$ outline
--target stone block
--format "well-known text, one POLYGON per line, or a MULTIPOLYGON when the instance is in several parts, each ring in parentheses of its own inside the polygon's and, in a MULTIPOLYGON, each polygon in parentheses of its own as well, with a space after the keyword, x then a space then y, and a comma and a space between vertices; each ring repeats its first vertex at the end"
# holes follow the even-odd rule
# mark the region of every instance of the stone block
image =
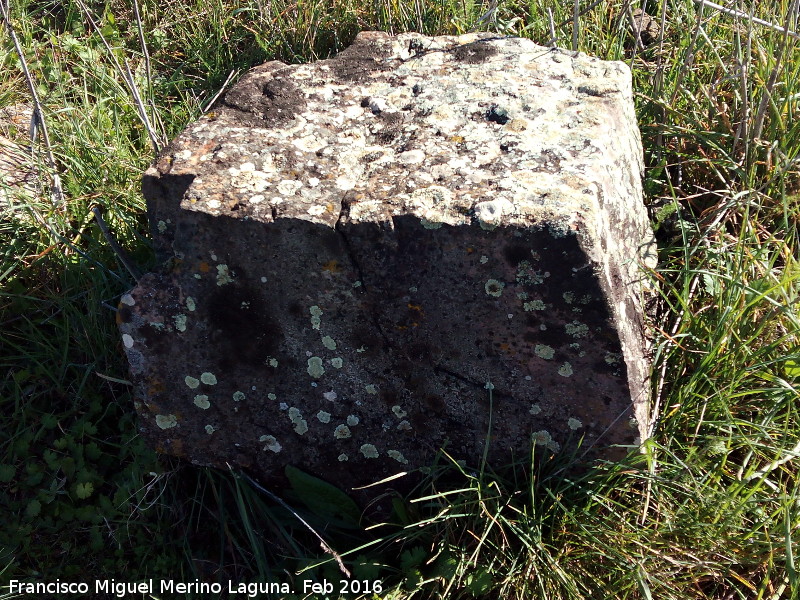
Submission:
POLYGON ((641 191, 642 150, 633 107, 629 70, 622 64, 540 47, 527 40, 478 34, 436 38, 366 32, 337 57, 300 66, 271 62, 249 71, 209 113, 187 128, 144 175, 144 188, 155 244, 163 265, 122 298, 117 318, 135 386, 141 432, 160 450, 207 465, 238 465, 266 481, 278 477, 288 463, 349 489, 428 464, 440 448, 475 467, 488 440, 494 464, 528 456, 532 439, 542 455, 579 443, 603 455, 611 444, 633 444, 648 428, 648 366, 643 318, 643 256, 653 242, 641 191))

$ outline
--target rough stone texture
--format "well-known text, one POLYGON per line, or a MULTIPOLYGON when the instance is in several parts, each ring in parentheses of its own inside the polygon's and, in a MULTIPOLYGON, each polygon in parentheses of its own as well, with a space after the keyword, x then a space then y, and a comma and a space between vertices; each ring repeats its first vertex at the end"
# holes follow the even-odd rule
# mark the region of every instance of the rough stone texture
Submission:
POLYGON ((429 463, 440 447, 473 466, 479 462, 491 421, 490 458, 498 462, 527 455, 532 437, 544 454, 583 439, 584 448, 633 443, 648 424, 647 364, 642 318, 642 253, 653 239, 641 198, 641 147, 633 109, 629 73, 625 65, 542 48, 526 40, 477 34, 454 38, 362 33, 350 48, 333 59, 292 67, 273 61, 251 71, 206 115, 180 135, 145 175, 144 186, 156 246, 165 265, 122 298, 118 318, 137 391, 141 431, 161 450, 203 464, 237 464, 268 481, 290 463, 347 489, 429 463))

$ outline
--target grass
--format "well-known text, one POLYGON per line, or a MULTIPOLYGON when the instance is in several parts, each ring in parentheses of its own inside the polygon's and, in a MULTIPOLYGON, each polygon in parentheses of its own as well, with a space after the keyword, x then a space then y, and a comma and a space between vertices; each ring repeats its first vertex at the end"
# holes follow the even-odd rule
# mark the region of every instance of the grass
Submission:
MULTIPOLYGON (((800 596, 800 481, 798 219, 800 212, 800 53, 794 36, 687 0, 648 1, 645 10, 660 21, 661 38, 643 48, 632 43, 627 12, 645 3, 601 0, 572 23, 573 2, 501 0, 493 14, 488 3, 471 0, 297 0, 139 1, 143 46, 132 2, 13 2, 9 17, 43 109, 54 165, 39 138, 34 146, 43 188, 33 195, 12 189, 0 216, 0 511, 0 578, 36 581, 109 579, 132 581, 143 579, 269 581, 341 579, 334 552, 357 580, 381 583, 380 598, 787 598, 800 596), (660 415, 643 453, 566 478, 559 462, 524 461, 499 471, 466 472, 443 456, 427 481, 382 524, 328 523, 330 515, 309 500, 307 481, 278 502, 238 475, 182 465, 157 457, 137 439, 124 363, 113 319, 116 300, 135 282, 94 219, 94 208, 138 269, 152 264, 138 180, 155 152, 203 111, 223 88, 252 66, 270 59, 301 63, 342 50, 363 28, 458 35, 475 27, 550 41, 551 21, 560 44, 631 65, 647 164, 644 187, 659 241, 660 312, 651 324, 655 337, 653 385, 660 415), (325 537, 330 553, 297 518, 325 537)), ((7 27, 0 34, 0 108, 32 98, 7 27)), ((739 2, 725 6, 777 25, 796 29, 797 2, 739 2)), ((4 133, 25 146, 28 125, 4 133)))

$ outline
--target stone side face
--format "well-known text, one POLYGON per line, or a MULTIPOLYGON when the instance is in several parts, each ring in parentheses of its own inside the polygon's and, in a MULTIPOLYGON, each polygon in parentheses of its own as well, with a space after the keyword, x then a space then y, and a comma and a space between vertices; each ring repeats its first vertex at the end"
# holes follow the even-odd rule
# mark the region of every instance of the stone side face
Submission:
POLYGON ((268 63, 249 72, 210 113, 186 129, 145 174, 144 187, 156 247, 165 264, 122 298, 118 320, 136 389, 141 432, 160 450, 204 464, 243 466, 268 481, 290 463, 348 489, 429 463, 440 447, 476 466, 488 437, 492 460, 528 455, 532 438, 547 453, 578 442, 598 453, 612 444, 632 444, 648 427, 647 361, 642 317, 643 261, 653 239, 641 198, 641 149, 626 66, 539 47, 526 40, 477 35, 432 38, 367 32, 336 58, 306 65, 268 63))

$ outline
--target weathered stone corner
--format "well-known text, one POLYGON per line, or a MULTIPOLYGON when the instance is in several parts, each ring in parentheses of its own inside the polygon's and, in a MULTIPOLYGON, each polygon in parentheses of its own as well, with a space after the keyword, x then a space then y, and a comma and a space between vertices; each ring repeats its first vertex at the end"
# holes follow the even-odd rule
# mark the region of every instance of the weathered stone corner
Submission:
POLYGON ((648 365, 642 305, 646 276, 641 267, 653 241, 640 190, 642 152, 633 108, 629 70, 622 64, 539 47, 527 40, 478 34, 435 38, 367 32, 337 57, 302 66, 271 62, 250 71, 209 113, 184 131, 145 174, 144 187, 155 244, 164 265, 121 298, 118 320, 135 385, 141 431, 158 449, 206 465, 236 464, 268 480, 291 464, 346 488, 368 484, 397 472, 427 465, 442 445, 457 458, 478 464, 492 419, 490 458, 497 462, 528 454, 531 440, 548 452, 579 443, 601 455, 612 444, 632 445, 648 430, 648 365))

